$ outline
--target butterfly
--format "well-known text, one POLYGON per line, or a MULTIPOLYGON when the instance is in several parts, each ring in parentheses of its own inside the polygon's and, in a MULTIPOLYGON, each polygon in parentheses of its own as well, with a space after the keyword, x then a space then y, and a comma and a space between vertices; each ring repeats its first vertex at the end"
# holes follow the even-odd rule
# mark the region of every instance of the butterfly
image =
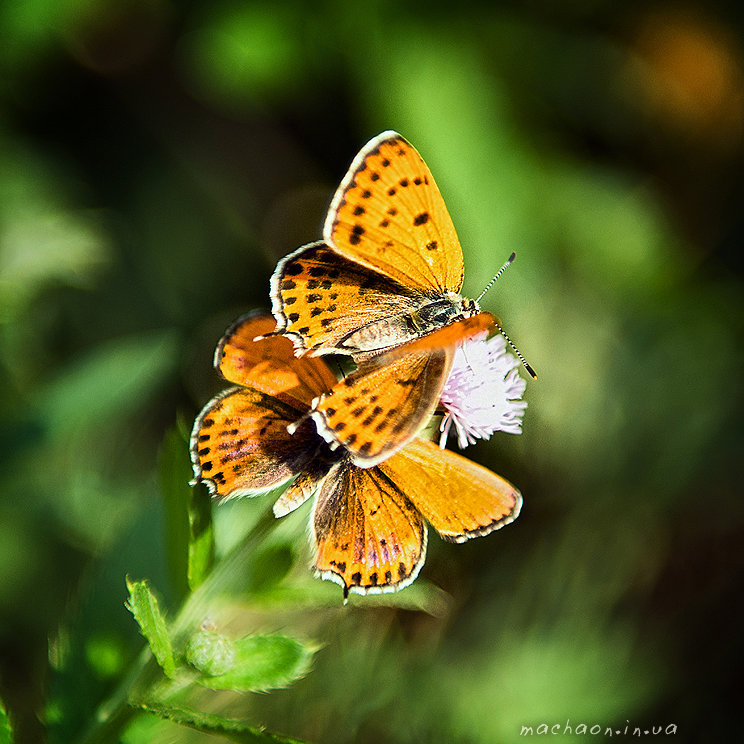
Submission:
POLYGON ((401 135, 388 130, 369 141, 358 154, 332 199, 323 230, 323 241, 305 245, 279 261, 271 280, 272 311, 277 322, 277 331, 290 337, 300 353, 323 354, 333 353, 350 354, 358 362, 373 355, 419 337, 457 319, 469 317, 479 312, 478 302, 460 296, 464 275, 463 254, 455 229, 433 175, 417 151, 401 135))
POLYGON ((358 466, 372 467, 407 444, 435 410, 458 344, 499 324, 495 316, 480 312, 477 302, 460 296, 464 273, 462 249, 442 197, 432 175, 419 153, 400 135, 389 130, 369 141, 356 157, 331 202, 323 233, 324 241, 305 245, 279 262, 271 280, 272 309, 278 332, 292 339, 298 353, 312 356, 332 353, 350 355, 361 367, 327 394, 314 401, 311 414, 322 436, 333 446, 344 446, 358 466))
POLYGON ((376 467, 359 468, 343 447, 332 450, 307 415, 317 394, 336 385, 336 376, 320 357, 296 357, 290 339, 271 334, 276 324, 271 316, 252 313, 239 319, 226 333, 215 352, 215 367, 232 386, 209 401, 195 420, 190 447, 194 473, 192 484, 205 483, 214 497, 221 500, 241 495, 255 495, 288 484, 272 508, 277 518, 288 514, 316 493, 311 522, 315 574, 342 585, 346 597, 350 591, 360 594, 398 590, 414 581, 425 559, 428 522, 446 540, 460 542, 486 534, 515 520, 523 503, 519 491, 501 477, 455 453, 441 450, 435 443, 417 438, 376 467), (288 425, 299 421, 290 435, 288 425))

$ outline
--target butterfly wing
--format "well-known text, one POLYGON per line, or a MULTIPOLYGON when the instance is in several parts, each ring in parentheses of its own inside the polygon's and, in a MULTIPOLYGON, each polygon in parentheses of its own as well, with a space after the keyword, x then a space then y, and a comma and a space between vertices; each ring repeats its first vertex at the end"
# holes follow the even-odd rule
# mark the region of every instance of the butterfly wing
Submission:
POLYGON ((375 271, 345 258, 322 243, 314 243, 302 247, 279 262, 271 280, 272 311, 277 323, 276 331, 291 338, 299 352, 352 354, 366 347, 376 349, 406 341, 412 335, 404 318, 430 300, 419 292, 403 286, 375 271))
POLYGON ((191 456, 195 476, 194 483, 205 482, 215 497, 224 498, 261 493, 284 483, 301 472, 316 471, 315 463, 321 463, 320 451, 324 444, 309 421, 302 422, 291 437, 287 429, 288 424, 303 416, 302 412, 270 395, 248 388, 231 388, 212 399, 197 417, 191 437, 191 456))
POLYGON ((459 542, 487 534, 517 519, 522 503, 521 494, 512 484, 489 470, 449 450, 441 450, 437 444, 417 438, 397 454, 379 465, 378 469, 411 501, 416 508, 444 539, 459 542))
POLYGON ((380 462, 411 440, 434 412, 452 361, 451 355, 443 348, 396 358, 389 364, 361 368, 346 378, 318 400, 311 414, 316 423, 318 432, 332 445, 342 445, 349 453, 354 462, 361 467, 370 467, 380 462))
POLYGON ((357 465, 366 468, 376 465, 406 445, 428 421, 438 404, 441 391, 451 368, 455 349, 460 342, 489 328, 495 319, 489 313, 480 314, 458 321, 373 359, 351 374, 314 402, 311 416, 315 420, 318 432, 333 446, 343 446, 357 465))
POLYGON ((276 324, 274 318, 261 310, 241 317, 229 328, 217 346, 214 363, 221 375, 228 381, 257 390, 280 399, 304 412, 309 407, 312 400, 335 385, 337 378, 323 360, 311 358, 296 358, 291 340, 276 334, 276 324))
POLYGON ((312 524, 316 552, 314 566, 320 576, 343 585, 345 597, 350 591, 363 594, 393 591, 408 585, 414 580, 424 562, 426 546, 426 529, 421 515, 402 491, 376 468, 362 470, 345 460, 334 467, 321 488, 314 508, 312 524))
POLYGON ((299 476, 277 503, 276 509, 283 515, 300 505, 315 489, 337 457, 332 455, 310 421, 301 421, 291 437, 286 427, 306 415, 312 400, 336 382, 336 377, 321 359, 299 359, 294 356, 292 344, 287 338, 271 335, 256 341, 256 336, 273 333, 275 326, 273 318, 263 313, 251 313, 239 319, 232 325, 218 345, 215 355, 215 365, 225 378, 240 385, 218 395, 207 404, 196 419, 191 438, 191 454, 196 483, 205 482, 215 497, 224 498, 261 493, 299 476))
POLYGON ((459 292, 463 281, 463 261, 462 250, 444 201, 429 169, 417 151, 398 133, 387 131, 372 139, 359 152, 333 198, 324 228, 324 239, 346 257, 370 267, 406 286, 430 293, 459 292))

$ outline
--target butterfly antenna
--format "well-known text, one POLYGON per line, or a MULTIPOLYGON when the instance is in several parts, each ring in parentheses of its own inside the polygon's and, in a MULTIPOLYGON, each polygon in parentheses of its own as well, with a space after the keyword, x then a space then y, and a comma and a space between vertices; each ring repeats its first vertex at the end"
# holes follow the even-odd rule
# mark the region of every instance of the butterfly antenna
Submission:
POLYGON ((537 374, 503 329, 500 325, 496 324, 499 331, 521 362, 525 369, 533 379, 537 379, 537 374))
POLYGON ((512 264, 516 257, 516 253, 512 252, 510 256, 500 269, 497 272, 488 283, 485 288, 475 301, 477 304, 487 292, 499 278, 510 265, 512 264))

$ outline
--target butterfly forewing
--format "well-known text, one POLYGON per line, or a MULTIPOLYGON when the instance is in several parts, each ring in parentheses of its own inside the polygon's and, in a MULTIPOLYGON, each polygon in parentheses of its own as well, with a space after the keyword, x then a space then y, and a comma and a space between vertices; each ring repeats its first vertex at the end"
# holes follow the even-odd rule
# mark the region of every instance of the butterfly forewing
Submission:
POLYGON ((375 271, 345 258, 321 243, 314 243, 303 247, 281 260, 277 266, 271 281, 272 310, 277 322, 277 331, 290 337, 298 350, 324 354, 329 353, 354 354, 359 351, 375 350, 405 342, 413 335, 405 318, 431 300, 416 290, 405 287, 375 271))
POLYGON ((345 461, 334 467, 324 482, 317 499, 313 515, 313 530, 316 549, 315 567, 321 576, 341 584, 346 595, 349 591, 360 593, 391 591, 407 585, 415 578, 424 560, 426 544, 426 529, 421 516, 401 490, 377 469, 362 470, 345 461))
POLYGON ((335 195, 325 223, 324 239, 346 257, 371 267, 404 285, 426 292, 460 292, 463 279, 463 260, 461 247, 443 199, 430 171, 417 151, 396 132, 385 132, 369 142, 357 156, 335 195))
POLYGON ((489 470, 451 451, 441 449, 434 443, 417 438, 400 452, 377 467, 383 473, 404 492, 429 523, 447 540, 460 542, 489 533, 513 521, 518 516, 522 502, 521 494, 512 484, 489 470))
POLYGON ((317 402, 311 414, 321 435, 333 444, 343 446, 355 463, 362 467, 371 467, 401 448, 412 439, 435 411, 440 393, 452 362, 452 354, 445 348, 398 356, 384 363, 363 367, 343 380, 317 402))
POLYGON ((489 313, 479 313, 446 326, 374 358, 333 387, 331 391, 315 401, 311 413, 321 435, 333 445, 341 445, 349 452, 353 461, 361 467, 371 467, 405 446, 427 422, 437 407, 442 388, 450 371, 455 351, 459 343, 489 329, 495 320, 489 313))

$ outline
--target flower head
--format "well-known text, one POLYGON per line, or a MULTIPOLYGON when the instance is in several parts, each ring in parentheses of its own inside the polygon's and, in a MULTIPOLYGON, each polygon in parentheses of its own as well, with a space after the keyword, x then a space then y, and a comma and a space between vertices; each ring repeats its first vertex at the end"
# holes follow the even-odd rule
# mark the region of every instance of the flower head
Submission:
POLYGON ((451 371, 443 389, 440 401, 446 412, 441 424, 440 447, 444 447, 453 424, 457 434, 459 448, 463 448, 480 438, 487 439, 496 431, 521 434, 522 418, 528 402, 521 400, 527 383, 519 374, 519 361, 511 354, 506 351, 506 342, 500 334, 488 339, 483 336, 469 340, 457 349, 451 371))

